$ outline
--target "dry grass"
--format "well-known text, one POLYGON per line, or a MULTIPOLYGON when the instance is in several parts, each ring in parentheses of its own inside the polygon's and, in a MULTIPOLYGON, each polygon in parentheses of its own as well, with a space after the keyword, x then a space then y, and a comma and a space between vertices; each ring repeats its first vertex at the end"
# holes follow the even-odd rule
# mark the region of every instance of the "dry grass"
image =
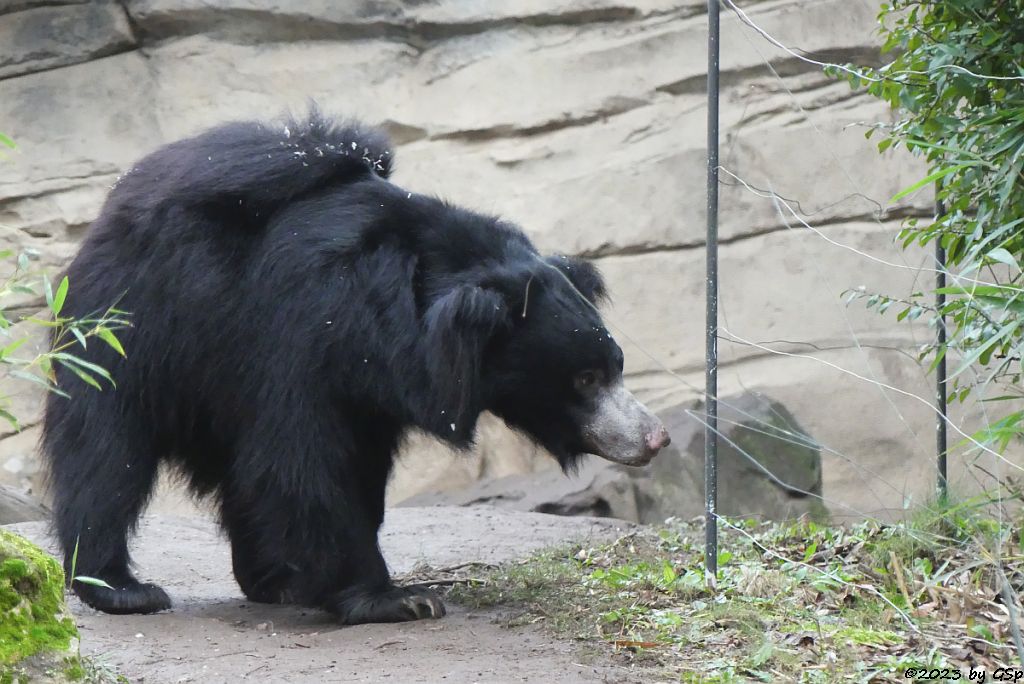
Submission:
POLYGON ((903 680, 907 667, 960 669, 966 681, 968 668, 988 670, 1017 663, 1010 637, 1010 613, 1000 594, 1003 573, 1016 591, 1024 587, 1024 563, 1018 524, 998 526, 969 505, 949 506, 904 525, 891 526, 869 523, 843 529, 806 522, 773 525, 723 520, 717 589, 708 589, 702 559, 702 529, 697 523, 672 523, 660 529, 636 532, 605 546, 552 549, 523 562, 496 568, 465 567, 453 569, 440 579, 452 600, 476 607, 500 607, 507 624, 542 623, 558 635, 575 639, 588 650, 603 652, 644 671, 644 681, 791 681, 814 682, 903 680), (998 566, 992 549, 1003 549, 998 566))

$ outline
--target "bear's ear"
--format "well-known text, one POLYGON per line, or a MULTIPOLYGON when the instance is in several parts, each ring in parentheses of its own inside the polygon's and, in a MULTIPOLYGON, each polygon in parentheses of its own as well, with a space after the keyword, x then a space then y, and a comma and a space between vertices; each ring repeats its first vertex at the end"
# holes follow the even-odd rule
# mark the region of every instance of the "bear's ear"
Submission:
POLYGON ((484 350, 496 330, 508 320, 508 306, 500 294, 492 290, 464 284, 452 290, 432 303, 424 314, 424 333, 421 340, 430 390, 429 406, 419 407, 420 427, 459 447, 466 447, 471 443, 477 419, 483 408, 481 389, 481 369, 484 350))
POLYGON ((556 268, 566 276, 577 290, 591 303, 595 305, 608 300, 608 295, 603 278, 597 268, 589 262, 580 258, 562 255, 553 255, 543 259, 546 263, 556 268))

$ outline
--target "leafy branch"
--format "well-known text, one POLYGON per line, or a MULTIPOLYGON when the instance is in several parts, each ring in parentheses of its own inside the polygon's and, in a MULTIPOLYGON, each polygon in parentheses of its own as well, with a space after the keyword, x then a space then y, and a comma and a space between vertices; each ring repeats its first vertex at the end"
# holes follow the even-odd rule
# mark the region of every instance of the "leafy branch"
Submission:
MULTIPOLYGON (((892 202, 934 186, 943 212, 932 221, 909 220, 898 235, 903 247, 938 242, 944 249, 952 286, 928 293, 916 292, 904 303, 903 317, 912 318, 911 312, 933 311, 932 323, 945 316, 951 334, 945 346, 924 350, 938 359, 955 350, 960 363, 951 376, 951 396, 963 401, 975 390, 994 382, 1007 383, 1019 395, 1024 344, 1024 284, 1021 267, 1024 262, 1024 67, 1024 0, 920 0, 887 2, 878 16, 885 51, 894 57, 884 67, 851 69, 834 66, 828 72, 888 103, 896 114, 895 122, 871 126, 866 135, 882 133, 879 152, 902 147, 925 159, 929 168, 925 177, 893 196, 892 202), (941 312, 930 306, 930 297, 939 292, 948 298, 941 312), (887 77, 896 74, 928 74, 909 83, 887 77), (980 384, 971 375, 986 378, 980 384)), ((977 436, 1003 449, 1018 423, 1024 424, 1024 414, 1013 413, 977 436)), ((878 295, 868 306, 896 300, 878 295)))
MULTIPOLYGON (((123 357, 126 352, 117 336, 117 332, 130 326, 129 314, 114 307, 82 317, 73 317, 63 313, 70 285, 66 275, 55 287, 45 274, 35 272, 31 267, 32 261, 38 259, 38 254, 29 249, 20 253, 15 260, 15 267, 0 285, 0 302, 5 302, 18 295, 38 297, 37 288, 41 287, 51 319, 32 315, 12 321, 10 308, 0 309, 0 342, 6 342, 0 349, 0 365, 6 369, 5 376, 29 382, 62 396, 70 396, 57 383, 55 367, 59 366, 68 370, 92 388, 102 391, 104 383, 115 386, 109 370, 83 359, 74 352, 79 348, 86 349, 91 340, 99 340, 123 357), (17 355, 29 339, 25 334, 16 334, 15 325, 21 322, 50 329, 51 343, 48 350, 29 356, 17 355)), ((17 430, 22 426, 9 409, 9 397, 0 396, 0 417, 17 430)), ((13 250, 2 250, 0 260, 14 258, 13 250)))

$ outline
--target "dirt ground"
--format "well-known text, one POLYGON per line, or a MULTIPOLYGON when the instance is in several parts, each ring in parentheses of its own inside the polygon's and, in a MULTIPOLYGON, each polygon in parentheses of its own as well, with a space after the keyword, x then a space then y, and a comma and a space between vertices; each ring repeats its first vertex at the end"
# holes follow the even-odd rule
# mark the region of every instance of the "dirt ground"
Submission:
MULTIPOLYGON (((231 575, 229 546, 209 519, 157 515, 145 518, 133 549, 140 577, 163 585, 175 603, 172 611, 148 616, 111 616, 91 610, 72 597, 71 602, 81 633, 81 651, 135 682, 149 684, 242 682, 453 682, 633 682, 641 679, 611 662, 579 662, 570 643, 556 641, 535 627, 505 628, 493 613, 468 610, 448 602, 449 614, 444 619, 394 625, 335 626, 324 613, 292 607, 254 604, 245 601, 231 575)), ((570 541, 603 540, 622 533, 624 523, 588 518, 571 518, 479 508, 432 508, 391 509, 382 536, 382 547, 393 573, 404 574, 423 562, 437 569, 471 561, 500 562, 521 558, 538 549, 570 541)), ((10 527, 53 551, 43 523, 24 523, 10 527)))

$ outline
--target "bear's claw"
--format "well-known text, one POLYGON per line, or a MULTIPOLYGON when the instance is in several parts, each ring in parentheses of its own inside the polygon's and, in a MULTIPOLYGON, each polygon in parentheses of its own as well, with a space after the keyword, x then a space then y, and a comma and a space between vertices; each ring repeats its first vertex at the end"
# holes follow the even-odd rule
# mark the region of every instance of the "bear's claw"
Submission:
POLYGON ((393 586, 380 590, 346 590, 336 597, 332 610, 342 624, 353 624, 410 621, 431 618, 435 619, 443 617, 446 613, 445 607, 439 596, 431 590, 423 587, 397 587, 393 586))

